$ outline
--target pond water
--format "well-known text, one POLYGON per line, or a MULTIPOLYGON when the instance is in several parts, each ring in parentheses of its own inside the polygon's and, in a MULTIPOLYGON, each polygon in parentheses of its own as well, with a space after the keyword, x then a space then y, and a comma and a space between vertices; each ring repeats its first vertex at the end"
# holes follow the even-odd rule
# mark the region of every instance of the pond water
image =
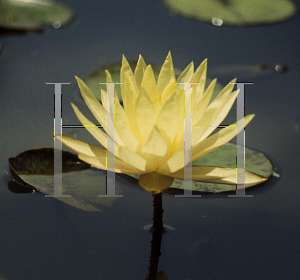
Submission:
MULTIPOLYGON (((300 112, 299 81, 300 67, 299 15, 289 21, 269 26, 240 28, 228 27, 218 27, 173 15, 166 10, 160 1, 70 1, 65 1, 77 11, 77 17, 71 25, 63 29, 46 28, 43 33, 14 34, 1 37, 2 51, 0 55, 1 136, 0 241, 0 279, 12 280, 95 279, 107 280, 116 279, 145 279, 148 273, 152 235, 143 228, 152 222, 152 196, 137 185, 130 184, 123 178, 116 176, 116 188, 122 191, 123 197, 116 200, 112 207, 102 206, 102 212, 85 212, 38 193, 30 194, 14 194, 8 190, 8 159, 26 150, 39 147, 53 147, 53 86, 44 84, 52 82, 72 83, 63 87, 63 124, 76 124, 76 117, 69 102, 77 104, 84 114, 92 119, 91 114, 80 98, 74 75, 84 78, 102 66, 121 61, 122 53, 130 60, 136 60, 141 52, 147 63, 161 64, 171 49, 175 68, 182 69, 193 60, 197 67, 203 59, 208 58, 208 70, 218 66, 237 65, 275 64, 284 63, 290 69, 285 73, 243 78, 242 82, 254 82, 245 89, 245 114, 256 113, 255 117, 246 130, 246 145, 264 152, 274 164, 281 178, 273 177, 263 185, 245 191, 254 197, 240 198, 229 198, 227 194, 203 194, 201 198, 176 198, 172 195, 163 194, 164 223, 175 229, 163 235, 158 270, 163 270, 170 280, 230 279, 300 279, 299 263, 300 205, 299 171, 300 141, 299 126, 300 112)), ((65 129, 64 133, 77 136, 80 140, 96 143, 83 129, 65 129)), ((234 108, 228 119, 234 120, 235 112, 234 108)))

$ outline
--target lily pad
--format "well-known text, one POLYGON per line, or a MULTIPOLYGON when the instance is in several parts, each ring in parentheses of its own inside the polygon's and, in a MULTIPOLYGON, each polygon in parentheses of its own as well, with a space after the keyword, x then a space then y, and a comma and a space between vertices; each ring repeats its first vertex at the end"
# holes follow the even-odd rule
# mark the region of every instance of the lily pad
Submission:
POLYGON ((237 25, 241 26, 246 25, 250 25, 271 24, 287 20, 294 16, 297 12, 297 8, 294 2, 289 0, 271 0, 273 1, 265 0, 164 0, 165 6, 176 14, 178 14, 189 18, 193 18, 200 21, 209 22, 216 26, 227 25, 237 25))
MULTIPOLYGON (((98 205, 111 206, 116 197, 98 197, 98 195, 105 195, 106 191, 106 171, 100 170, 93 168, 88 164, 80 160, 77 155, 64 150, 62 153, 62 184, 63 194, 71 195, 71 197, 54 197, 65 203, 82 210, 89 211, 101 211, 98 205)), ((26 151, 21 153, 14 158, 9 158, 9 164, 11 172, 16 181, 24 185, 28 189, 50 195, 54 194, 54 148, 41 148, 26 151)), ((20 190, 15 183, 10 183, 9 189, 16 193, 25 192, 20 190)))
POLYGON ((42 30, 43 25, 51 25, 55 28, 59 28, 71 22, 75 14, 73 10, 64 4, 56 1, 48 0, 0 0, 0 28, 16 30, 31 31, 35 31, 42 30))
MULTIPOLYGON (((197 160, 193 162, 193 165, 215 166, 231 168, 236 168, 236 144, 232 143, 227 143, 216 150, 197 160)), ((262 153, 256 151, 252 149, 245 147, 245 168, 246 170, 266 178, 269 178, 273 173, 274 166, 269 159, 262 153)), ((193 181, 192 190, 198 192, 204 192, 217 193, 231 191, 236 191, 236 185, 219 184, 205 183, 193 181)), ((177 193, 181 193, 184 189, 184 181, 175 179, 172 185, 164 192, 172 194, 177 193)), ((258 184, 249 184, 244 187, 247 188, 258 184)), ((128 175, 137 179, 138 179, 139 175, 128 175)), ((239 147, 239 149, 243 149, 243 147, 239 147)))
MULTIPOLYGON (((99 83, 106 83, 106 77, 105 70, 108 70, 110 73, 114 82, 120 82, 120 71, 122 64, 117 62, 116 64, 112 64, 104 67, 96 71, 89 76, 85 81, 85 82, 99 101, 101 101, 101 95, 100 88, 106 90, 106 85, 100 84, 99 83)), ((154 74, 156 81, 160 72, 161 67, 156 65, 151 64, 154 74)), ((212 99, 223 89, 223 85, 217 82, 213 94, 212 99)), ((115 89, 118 95, 119 100, 122 101, 120 85, 116 84, 115 89)), ((178 69, 174 69, 176 78, 178 78, 182 71, 178 69)), ((129 64, 134 72, 137 62, 130 62, 129 64)), ((207 87, 212 80, 207 77, 206 85, 207 87)))
POLYGON ((250 79, 257 78, 255 77, 260 77, 272 74, 282 74, 288 72, 288 67, 284 64, 268 65, 264 64, 256 65, 231 65, 217 66, 210 70, 209 69, 209 74, 214 77, 220 78, 223 81, 230 80, 233 78, 238 77, 238 81, 243 81, 244 83, 246 78, 250 83, 250 79))

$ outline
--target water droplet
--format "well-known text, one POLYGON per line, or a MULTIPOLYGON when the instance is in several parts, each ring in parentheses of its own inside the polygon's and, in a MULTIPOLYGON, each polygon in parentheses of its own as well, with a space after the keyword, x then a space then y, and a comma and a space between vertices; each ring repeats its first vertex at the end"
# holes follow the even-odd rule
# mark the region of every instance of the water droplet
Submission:
POLYGON ((53 22, 52 25, 55 29, 57 29, 61 27, 61 21, 57 20, 53 22))
POLYGON ((222 26, 223 24, 223 20, 222 19, 213 17, 212 20, 212 24, 216 26, 222 26))

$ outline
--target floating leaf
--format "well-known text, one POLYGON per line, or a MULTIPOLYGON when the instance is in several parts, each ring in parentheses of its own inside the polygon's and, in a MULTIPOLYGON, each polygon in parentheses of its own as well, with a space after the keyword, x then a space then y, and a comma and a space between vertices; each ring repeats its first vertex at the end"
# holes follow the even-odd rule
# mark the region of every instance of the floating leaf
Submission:
MULTIPOLYGON (((74 154, 67 151, 62 151, 62 180, 63 194, 71 195, 71 197, 55 197, 58 199, 71 206, 87 211, 102 211, 97 207, 100 205, 111 206, 113 202, 116 198, 108 198, 110 197, 99 198, 98 195, 105 195, 106 191, 106 171, 91 168, 90 165, 82 161, 74 154)), ((50 195, 54 194, 54 148, 41 148, 39 149, 34 149, 23 152, 14 158, 9 158, 9 162, 11 173, 17 181, 25 185, 25 188, 41 192, 50 195)), ((30 192, 19 188, 16 183, 9 183, 9 189, 16 193, 30 192)))
MULTIPOLYGON (((197 160, 193 162, 193 165, 214 166, 224 167, 231 168, 236 168, 236 144, 232 143, 227 143, 216 150, 197 160)), ((249 171, 263 177, 269 178, 273 173, 273 166, 269 159, 263 154, 252 149, 246 147, 245 150, 246 171, 249 171)), ((217 184, 197 182, 193 181, 192 188, 193 191, 204 192, 208 192, 217 193, 236 190, 236 185, 217 184)), ((184 189, 184 181, 175 179, 172 185, 164 192, 169 194, 178 193, 178 190, 183 191, 184 189)), ((251 185, 245 185, 245 188, 247 188, 258 184, 253 184, 251 185)), ((140 177, 137 175, 128 175, 136 178, 140 177)), ((239 149, 243 149, 243 147, 239 147, 239 149)))
POLYGON ((29 31, 35 31, 42 30, 42 25, 51 25, 55 28, 59 28, 71 22, 74 16, 74 11, 66 5, 56 1, 48 0, 0 0, 0 28, 29 31))
MULTIPOLYGON (((106 81, 106 77, 105 70, 108 70, 110 73, 114 82, 116 83, 120 82, 120 71, 122 64, 120 63, 115 63, 117 64, 112 64, 104 67, 96 71, 88 77, 85 81, 85 82, 99 101, 101 101, 101 97, 100 88, 107 90, 106 89, 106 85, 100 84, 98 83, 105 83, 106 81)), ((154 74, 156 80, 157 80, 161 67, 156 65, 151 64, 154 74)), ((212 99, 223 89, 223 85, 217 82, 215 88, 212 99)), ((119 100, 122 101, 121 91, 119 85, 115 85, 115 89, 118 95, 119 100)), ((129 64, 133 71, 134 71, 137 63, 135 62, 130 62, 129 64)), ((174 69, 176 78, 178 78, 179 75, 182 71, 178 69, 174 69)), ((208 78, 206 83, 206 87, 212 80, 208 78)))
POLYGON ((209 22, 217 26, 226 25, 248 25, 271 24, 287 20, 294 16, 297 10, 295 3, 289 0, 271 0, 273 1, 265 0, 164 0, 165 5, 174 13, 201 21, 209 22))
POLYGON ((288 67, 283 64, 271 65, 260 64, 262 65, 231 65, 219 66, 212 68, 214 69, 209 70, 209 74, 214 77, 220 78, 224 81, 234 79, 232 78, 238 77, 239 81, 241 81, 241 79, 251 79, 253 78, 275 73, 280 74, 285 73, 288 71, 288 67))

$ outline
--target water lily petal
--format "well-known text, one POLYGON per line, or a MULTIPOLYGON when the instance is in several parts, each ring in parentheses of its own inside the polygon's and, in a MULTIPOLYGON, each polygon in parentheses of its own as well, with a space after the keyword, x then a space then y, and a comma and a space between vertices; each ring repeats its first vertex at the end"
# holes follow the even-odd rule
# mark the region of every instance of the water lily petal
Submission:
POLYGON ((139 57, 136 68, 134 73, 134 77, 136 81, 137 87, 140 88, 143 78, 145 70, 146 70, 146 64, 142 56, 140 54, 139 57))
POLYGON ((119 102, 115 102, 115 130, 124 144, 123 146, 131 147, 129 148, 134 152, 136 152, 140 146, 139 142, 136 138, 131 130, 129 122, 125 113, 124 109, 119 102))
POLYGON ((208 109, 206 113, 203 116, 198 123, 199 123, 199 126, 205 126, 201 129, 196 129, 198 128, 193 129, 193 145, 197 144, 198 143, 208 137, 217 127, 225 118, 232 107, 236 99, 238 92, 239 91, 234 91, 230 96, 227 101, 220 109, 212 110, 208 109), (211 124, 212 125, 208 125, 207 124, 206 129, 202 129, 206 126, 203 124, 207 123, 206 122, 211 124))
MULTIPOLYGON (((204 182, 208 183, 225 184, 237 184, 237 172, 236 168, 226 168, 210 166, 192 166, 192 178, 187 178, 185 179, 190 180, 204 182)), ((268 179, 259 175, 258 175, 251 172, 245 171, 245 177, 244 184, 252 184, 262 182, 268 179)), ((184 180, 184 168, 173 173, 169 175, 176 179, 184 180)))
MULTIPOLYGON (((60 140, 66 146, 70 148, 76 152, 79 153, 78 157, 84 161, 91 164, 100 169, 107 170, 106 164, 106 160, 107 150, 94 145, 89 144, 85 142, 75 139, 65 135, 56 135, 56 138, 60 140)), ((139 174, 143 173, 143 171, 134 167, 129 163, 125 163, 116 156, 115 157, 115 172, 122 173, 139 174)), ((109 171, 114 171, 113 169, 109 171)))
POLYGON ((121 173, 135 174, 139 174, 143 173, 142 171, 131 166, 117 158, 115 158, 114 167, 115 168, 108 168, 106 165, 107 160, 106 159, 106 150, 105 153, 99 154, 97 152, 97 155, 93 157, 85 155, 86 154, 80 154, 79 153, 78 158, 90 164, 95 167, 103 170, 107 170, 112 172, 121 173))
MULTIPOLYGON (((106 76, 106 83, 114 83, 111 75, 109 71, 107 70, 105 70, 106 76)), ((118 94, 117 93, 116 88, 114 92, 115 103, 118 102, 119 102, 118 94)), ((105 90, 101 89, 102 90, 101 93, 103 92, 102 91, 106 92, 105 90)), ((106 105, 104 108, 107 109, 106 105)), ((101 96, 102 99, 102 96, 101 94, 101 96)), ((103 99, 100 100, 103 101, 101 100, 103 99)))
POLYGON ((192 78, 194 74, 194 65, 192 61, 183 71, 179 76, 177 79, 178 89, 182 89, 184 88, 184 84, 181 83, 190 83, 192 78))
POLYGON ((140 89, 135 108, 136 114, 136 119, 135 119, 140 131, 143 143, 145 143, 148 139, 151 132, 156 122, 156 112, 154 106, 150 97, 143 87, 140 88, 140 89))
POLYGON ((63 135, 55 135, 55 139, 56 138, 61 141, 64 145, 70 148, 76 152, 87 156, 94 157, 96 153, 97 154, 101 154, 105 153, 106 155, 106 149, 101 148, 76 139, 70 137, 62 134, 63 135))
POLYGON ((107 91, 105 91, 105 90, 101 88, 100 90, 101 94, 101 101, 102 105, 106 111, 107 109, 107 91))
POLYGON ((148 65, 146 69, 144 74, 143 79, 140 90, 141 90, 142 87, 147 93, 150 97, 152 101, 153 105, 155 109, 156 115, 157 116, 160 110, 161 106, 161 104, 159 100, 159 96, 157 90, 156 82, 153 70, 151 66, 152 65, 148 65))
MULTIPOLYGON (((169 145, 172 145, 177 134, 179 128, 179 124, 181 120, 180 117, 180 111, 179 107, 183 105, 178 103, 178 95, 177 93, 175 94, 171 94, 163 104, 161 110, 157 119, 156 124, 159 129, 164 132, 168 140, 169 145)), ((173 146, 168 148, 173 150, 173 146)))
MULTIPOLYGON (((192 99, 193 105, 195 105, 199 103, 199 102, 202 98, 204 92, 206 80, 207 66, 207 59, 205 59, 200 65, 195 72, 191 80, 191 82, 196 83, 201 83, 193 85, 192 99)), ((194 106, 193 109, 194 111, 194 106)))
POLYGON ((122 146, 119 148, 119 152, 118 156, 123 162, 127 163, 132 166, 136 168, 141 170, 143 173, 146 172, 151 172, 155 171, 155 168, 146 160, 142 157, 136 153, 132 152, 131 150, 124 146, 122 146))
POLYGON ((106 148, 107 146, 107 136, 101 129, 97 127, 83 115, 77 107, 72 102, 71 104, 76 115, 79 120, 85 127, 88 131, 102 146, 106 148))
POLYGON ((175 172, 180 169, 184 167, 184 150, 178 150, 180 151, 175 152, 164 164, 157 169, 157 172, 164 175, 168 175, 175 172))
POLYGON ((157 172, 152 172, 154 173, 150 173, 142 174, 139 178, 139 185, 147 191, 156 194, 160 193, 166 189, 173 183, 174 179, 174 178, 156 173, 157 172))
POLYGON ((229 141, 237 135, 240 131, 244 129, 248 123, 252 120, 255 115, 253 114, 247 116, 243 119, 240 119, 237 123, 237 125, 233 124, 232 125, 222 129, 216 133, 195 145, 192 149, 193 153, 192 158, 193 161, 215 150, 229 141))
POLYGON ((214 79, 207 88, 201 99, 199 100, 197 104, 194 105, 194 99, 192 99, 194 110, 193 108, 192 118, 192 122, 193 126, 197 125, 205 113, 211 99, 216 83, 217 79, 214 79))
POLYGON ((201 125, 205 126, 210 125, 218 125, 220 124, 216 122, 216 119, 221 111, 222 111, 225 105, 228 101, 231 101, 229 102, 230 104, 233 99, 233 103, 235 99, 237 94, 235 96, 231 96, 231 99, 229 100, 232 91, 234 84, 228 84, 228 85, 223 88, 223 89, 214 100, 210 103, 201 119, 197 124, 197 125, 201 125))
POLYGON ((168 147, 165 140, 163 135, 157 126, 154 126, 149 137, 147 142, 142 146, 141 155, 141 156, 149 162, 155 169, 159 167, 162 163, 166 161, 167 154, 168 150, 168 147))
POLYGON ((131 68, 127 60, 123 54, 122 66, 120 71, 120 75, 121 89, 122 97, 126 114, 127 114, 128 117, 128 112, 126 111, 130 111, 134 107, 138 93, 138 87, 131 68))
POLYGON ((136 123, 136 118, 135 109, 136 101, 138 94, 136 85, 135 81, 133 77, 130 73, 130 71, 126 71, 126 72, 122 74, 125 79, 122 85, 121 84, 122 92, 122 96, 124 105, 124 109, 128 120, 130 125, 131 130, 139 142, 142 143, 142 139, 140 131, 138 126, 136 123))
POLYGON ((172 78, 173 79, 175 80, 175 76, 172 59, 171 54, 170 52, 169 52, 163 65, 159 74, 157 84, 157 90, 160 95, 164 90, 165 88, 169 83, 172 78))
POLYGON ((178 93, 177 92, 177 85, 175 79, 171 78, 169 84, 166 85, 162 93, 161 94, 161 102, 162 104, 167 100, 170 95, 178 93))
MULTIPOLYGON (((241 130, 237 130, 237 128, 240 128, 241 124, 244 123, 244 126, 242 126, 242 129, 251 121, 254 116, 254 114, 245 117, 245 121, 244 119, 239 120, 237 126, 230 126, 222 129, 208 138, 204 140, 196 145, 192 147, 192 161, 193 161, 215 150, 219 147, 228 142, 238 134, 241 130)), ((170 173, 173 173, 184 167, 184 150, 179 150, 173 154, 160 168, 158 168, 157 172, 166 175, 170 173)))
POLYGON ((79 78, 75 76, 82 96, 85 102, 97 120, 104 128, 106 131, 106 118, 107 112, 94 95, 84 82, 79 78))

